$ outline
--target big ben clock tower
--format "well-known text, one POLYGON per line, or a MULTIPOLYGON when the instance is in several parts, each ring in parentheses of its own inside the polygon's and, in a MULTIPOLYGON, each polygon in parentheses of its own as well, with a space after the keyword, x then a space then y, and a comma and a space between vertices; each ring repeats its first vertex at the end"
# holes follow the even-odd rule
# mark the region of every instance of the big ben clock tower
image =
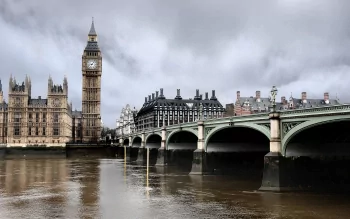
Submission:
POLYGON ((97 38, 97 34, 94 25, 94 21, 92 21, 91 27, 88 35, 88 39, 87 44, 82 56, 82 119, 82 126, 83 142, 96 142, 100 138, 101 132, 101 118, 100 113, 101 91, 102 60, 102 56, 98 45, 97 38))

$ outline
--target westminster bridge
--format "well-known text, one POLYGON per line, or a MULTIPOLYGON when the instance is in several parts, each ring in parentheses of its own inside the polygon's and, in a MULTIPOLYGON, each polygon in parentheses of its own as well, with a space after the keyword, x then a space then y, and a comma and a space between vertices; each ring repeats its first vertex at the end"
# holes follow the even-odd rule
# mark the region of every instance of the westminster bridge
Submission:
POLYGON ((191 169, 190 174, 212 174, 216 168, 215 163, 223 161, 225 166, 233 166, 248 162, 261 163, 262 183, 261 190, 274 190, 279 191, 297 187, 300 188, 313 186, 317 187, 319 179, 325 180, 330 183, 346 184, 350 182, 348 175, 350 160, 350 105, 329 106, 291 110, 273 111, 265 113, 220 118, 180 124, 148 130, 119 137, 119 157, 125 156, 132 161, 144 162, 146 158, 146 147, 154 151, 150 154, 155 157, 155 165, 171 165, 172 153, 180 153, 180 157, 186 155, 179 152, 186 151, 191 163, 191 169), (340 174, 336 180, 334 174, 340 174), (303 182, 308 179, 307 184, 303 182))

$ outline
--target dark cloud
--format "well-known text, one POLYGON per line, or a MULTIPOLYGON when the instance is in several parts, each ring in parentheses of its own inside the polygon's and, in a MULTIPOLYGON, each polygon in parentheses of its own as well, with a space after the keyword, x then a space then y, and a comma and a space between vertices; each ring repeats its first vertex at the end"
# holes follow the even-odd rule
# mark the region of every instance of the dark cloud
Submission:
POLYGON ((0 75, 5 91, 8 85, 7 81, 11 73, 19 80, 24 80, 26 73, 32 78, 34 96, 45 96, 48 77, 51 73, 55 83, 61 83, 65 74, 69 81, 69 97, 75 108, 81 109, 81 55, 85 47, 92 16, 95 16, 95 26, 99 36, 99 44, 103 53, 102 102, 102 118, 107 125, 112 127, 123 106, 130 104, 139 108, 143 103, 144 97, 164 87, 165 95, 170 98, 175 97, 177 88, 181 88, 181 94, 184 98, 193 97, 197 88, 202 93, 215 89, 222 104, 235 101, 236 90, 240 90, 243 96, 254 95, 255 90, 261 90, 266 97, 272 85, 278 86, 280 95, 289 96, 292 91, 295 97, 305 90, 312 97, 321 97, 325 91, 329 91, 332 97, 338 96, 343 101, 348 101, 350 97, 347 91, 350 78, 350 15, 348 11, 350 2, 345 0, 285 0, 207 1, 198 0, 188 1, 156 0, 106 1, 78 0, 73 1, 15 0, 0 0, 0 29, 2 34, 0 60, 2 67, 0 75))

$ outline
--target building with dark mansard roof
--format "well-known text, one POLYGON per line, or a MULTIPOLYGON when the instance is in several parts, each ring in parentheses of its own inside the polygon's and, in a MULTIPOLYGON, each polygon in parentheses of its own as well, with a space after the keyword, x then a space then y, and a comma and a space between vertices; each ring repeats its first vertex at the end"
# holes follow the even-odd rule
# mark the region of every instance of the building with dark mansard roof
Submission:
POLYGON ((138 112, 135 118, 135 122, 137 130, 138 131, 166 126, 182 123, 198 121, 200 114, 200 104, 202 104, 202 114, 204 119, 206 119, 222 117, 225 111, 225 109, 219 101, 215 95, 215 90, 212 91, 212 95, 209 99, 208 93, 206 92, 204 97, 200 94, 198 89, 196 90, 196 94, 193 99, 183 99, 180 94, 180 89, 177 89, 177 96, 173 99, 168 99, 164 96, 162 87, 159 92, 153 93, 147 97, 145 97, 145 101, 142 107, 138 112))

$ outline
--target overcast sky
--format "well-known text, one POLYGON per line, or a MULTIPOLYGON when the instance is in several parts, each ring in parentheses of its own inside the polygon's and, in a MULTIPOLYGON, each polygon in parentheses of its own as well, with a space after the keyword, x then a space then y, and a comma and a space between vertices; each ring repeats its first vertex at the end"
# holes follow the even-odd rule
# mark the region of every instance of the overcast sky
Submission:
POLYGON ((101 106, 103 123, 110 127, 115 127, 115 122, 124 106, 128 104, 139 109, 144 101, 144 97, 163 87, 166 98, 175 98, 177 89, 181 89, 182 98, 193 98, 196 88, 203 94, 214 89, 220 102, 224 105, 235 101, 237 89, 241 91, 241 96, 254 96, 256 90, 260 90, 263 96, 268 96, 272 85, 276 85, 279 91, 278 98, 292 95, 298 99, 305 90, 310 98, 323 98, 323 92, 329 92, 332 99, 337 95, 341 102, 349 102, 350 60, 350 1, 330 0, 246 0, 242 1, 224 0, 149 0, 129 1, 113 0, 108 1, 74 0, 49 1, 45 0, 0 0, 0 47, 0 76, 7 101, 8 82, 11 72, 18 81, 23 81, 27 73, 32 78, 32 96, 47 96, 47 81, 50 73, 56 84, 63 82, 64 75, 68 76, 69 90, 69 98, 73 103, 73 109, 81 110, 81 57, 87 41, 87 36, 93 15, 101 49, 103 54, 102 101, 101 106))

